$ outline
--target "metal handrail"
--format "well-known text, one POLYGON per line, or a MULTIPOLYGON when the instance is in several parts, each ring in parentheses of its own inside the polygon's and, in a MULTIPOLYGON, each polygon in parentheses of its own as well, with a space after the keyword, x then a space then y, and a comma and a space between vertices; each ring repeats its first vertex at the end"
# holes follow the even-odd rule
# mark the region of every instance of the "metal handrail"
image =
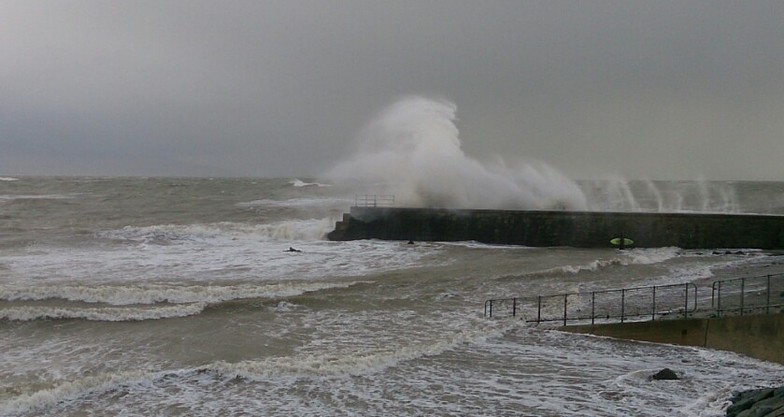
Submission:
POLYGON ((395 195, 379 195, 367 194, 365 195, 355 195, 354 207, 395 207, 395 195))
POLYGON ((751 312, 764 310, 765 314, 769 314, 771 309, 784 307, 784 273, 763 275, 716 281, 712 283, 711 302, 711 307, 715 310, 717 315, 721 316, 725 313, 737 313, 742 316, 747 312, 751 312))
POLYGON ((485 316, 490 317, 497 316, 499 309, 505 310, 507 316, 517 317, 526 310, 535 311, 531 318, 522 317, 526 322, 533 323, 553 322, 560 321, 565 326, 571 321, 596 323, 597 319, 608 321, 617 319, 621 322, 631 319, 648 317, 652 320, 662 316, 677 314, 687 317, 697 310, 697 287, 691 283, 681 284, 656 286, 634 287, 578 293, 566 293, 524 298, 520 297, 486 300, 485 305, 485 316), (681 294, 676 301, 666 295, 674 290, 681 294), (549 314, 542 312, 547 306, 551 311, 557 308, 558 312, 549 314), (590 313, 586 315, 583 308, 585 303, 589 304, 590 313), (611 299, 601 303, 596 300, 609 295, 611 299))
MULTIPOLYGON (((695 315, 698 310, 698 287, 692 283, 657 286, 634 287, 578 293, 568 293, 531 297, 520 297, 486 300, 484 315, 489 318, 499 316, 499 309, 504 316, 519 317, 529 323, 560 322, 565 326, 572 322, 595 324, 598 319, 604 322, 618 321, 622 323, 630 319, 640 319, 653 320, 666 317, 688 318, 695 315), (590 304, 590 314, 583 313, 583 306, 590 304), (603 297, 610 297, 602 303, 596 300, 603 297), (557 313, 543 312, 546 308, 557 313), (530 312, 530 317, 526 319, 526 311, 530 312), (634 298, 637 302, 629 302, 634 298)), ((712 284, 711 304, 709 313, 721 317, 722 313, 733 312, 743 315, 747 312, 762 311, 767 315, 774 309, 784 310, 784 273, 715 281, 712 284)))

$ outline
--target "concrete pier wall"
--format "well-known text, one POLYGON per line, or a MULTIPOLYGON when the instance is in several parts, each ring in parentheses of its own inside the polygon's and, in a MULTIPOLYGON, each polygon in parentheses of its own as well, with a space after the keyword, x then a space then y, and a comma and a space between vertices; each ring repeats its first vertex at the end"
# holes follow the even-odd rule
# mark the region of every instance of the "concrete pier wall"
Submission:
POLYGON ((609 247, 611 239, 622 236, 634 240, 636 247, 657 247, 674 246, 684 248, 745 248, 778 249, 784 248, 784 216, 759 215, 670 213, 546 211, 472 210, 371 207, 353 207, 327 236, 331 240, 346 240, 369 239, 429 241, 456 241, 473 240, 486 243, 509 244, 534 246, 609 247))
POLYGON ((664 320, 634 323, 624 323, 562 327, 560 330, 576 333, 585 333, 624 339, 704 347, 735 352, 758 359, 784 364, 784 314, 760 315, 716 318, 664 320))

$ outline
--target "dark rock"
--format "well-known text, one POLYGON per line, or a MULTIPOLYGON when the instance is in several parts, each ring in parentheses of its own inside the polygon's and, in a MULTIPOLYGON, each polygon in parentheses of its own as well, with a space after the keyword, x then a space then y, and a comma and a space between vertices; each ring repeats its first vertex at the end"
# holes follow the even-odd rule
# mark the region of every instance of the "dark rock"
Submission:
POLYGON ((668 368, 665 368, 650 377, 652 378, 650 379, 657 380, 676 380, 680 379, 675 372, 668 368))
POLYGON ((728 407, 726 414, 727 417, 735 417, 740 416, 742 412, 746 416, 754 414, 745 413, 744 412, 752 408, 755 404, 772 397, 773 397, 774 389, 768 388, 765 389, 751 390, 736 394, 731 400, 733 404, 728 407))

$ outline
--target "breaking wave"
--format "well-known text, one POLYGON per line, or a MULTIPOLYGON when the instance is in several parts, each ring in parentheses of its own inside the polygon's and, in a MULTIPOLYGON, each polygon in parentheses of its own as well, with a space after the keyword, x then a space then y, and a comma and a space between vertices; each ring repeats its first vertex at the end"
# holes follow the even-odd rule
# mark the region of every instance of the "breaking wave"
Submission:
POLYGON ((368 184, 389 184, 381 194, 394 194, 399 204, 412 207, 538 209, 587 209, 586 198, 576 183, 545 163, 508 163, 500 159, 492 163, 481 162, 464 153, 456 124, 456 104, 446 101, 411 95, 393 103, 368 124, 360 135, 360 141, 354 154, 324 175, 328 178, 340 181, 356 181, 360 179, 368 184))
POLYGON ((27 321, 42 319, 81 319, 95 321, 138 321, 190 316, 202 313, 208 306, 230 301, 248 299, 274 299, 291 297, 307 293, 336 288, 347 288, 361 282, 344 282, 338 283, 316 282, 314 283, 282 283, 266 285, 255 285, 247 284, 232 286, 179 286, 155 284, 130 286, 113 285, 107 286, 86 286, 78 285, 29 287, 25 286, 0 286, 0 300, 10 302, 12 306, 0 307, 0 320, 27 321), (46 302, 61 303, 67 301, 69 305, 13 305, 13 303, 46 302))
POLYGON ((217 286, 213 285, 209 286, 199 285, 182 286, 158 284, 142 284, 129 286, 117 285, 54 285, 44 286, 12 285, 0 285, 0 300, 11 301, 33 301, 56 300, 97 304, 106 304, 114 306, 151 305, 162 303, 186 304, 191 303, 216 303, 233 300, 246 299, 270 299, 294 296, 310 292, 334 288, 347 288, 360 282, 353 281, 349 282, 309 282, 305 283, 285 282, 264 285, 256 284, 248 284, 217 286))
POLYGON ((622 256, 617 256, 606 259, 596 259, 585 264, 575 265, 564 265, 540 271, 534 272, 533 275, 548 275, 577 274, 583 272, 595 272, 610 267, 617 266, 640 265, 649 265, 664 262, 670 259, 680 256, 681 249, 674 247, 664 247, 666 248, 642 249, 634 249, 626 251, 622 256))
POLYGON ((96 237, 113 240, 167 245, 180 242, 246 238, 264 238, 284 240, 321 240, 325 234, 332 230, 335 220, 330 218, 321 219, 289 220, 265 224, 252 224, 227 222, 208 224, 178 225, 171 224, 140 227, 134 226, 126 226, 120 229, 98 232, 96 237))
POLYGON ((329 184, 325 184, 314 182, 305 182, 299 179, 295 179, 291 181, 288 183, 292 185, 295 187, 307 187, 311 186, 320 187, 330 187, 333 185, 329 184))
POLYGON ((91 321, 102 321, 111 322, 155 320, 169 318, 185 317, 200 314, 206 307, 207 303, 193 303, 191 304, 158 306, 130 307, 78 307, 62 306, 58 307, 40 306, 27 306, 0 308, 0 320, 21 321, 28 321, 46 319, 81 319, 91 321))

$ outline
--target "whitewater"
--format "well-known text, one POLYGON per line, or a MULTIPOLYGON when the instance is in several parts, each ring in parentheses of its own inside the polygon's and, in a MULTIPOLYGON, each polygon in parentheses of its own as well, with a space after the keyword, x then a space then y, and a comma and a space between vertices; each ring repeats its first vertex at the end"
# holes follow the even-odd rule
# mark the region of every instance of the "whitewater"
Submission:
POLYGON ((624 211, 655 211, 784 214, 784 182, 631 181, 618 177, 576 182, 543 162, 503 160, 481 161, 463 153, 454 104, 446 100, 414 96, 402 98, 375 116, 359 134, 352 152, 319 178, 196 178, 0 177, 0 416, 467 416, 721 416, 734 391, 784 384, 784 367, 725 352, 569 334, 517 320, 488 319, 482 314, 485 300, 689 282, 708 289, 714 280, 784 272, 782 254, 749 249, 740 251, 691 251, 678 248, 618 249, 535 248, 463 242, 328 241, 325 236, 351 207, 367 195, 392 195, 397 206, 624 211), (683 377, 677 381, 650 381, 649 376, 667 366, 683 377))
MULTIPOLYGON (((784 259, 777 254, 750 250, 730 254, 667 248, 630 250, 521 247, 464 242, 327 241, 324 237, 355 201, 356 187, 336 181, 289 178, 81 178, 4 177, 0 189, 0 416, 212 416, 216 415, 387 416, 569 416, 720 416, 736 390, 784 384, 784 367, 726 352, 568 334, 514 320, 486 319, 482 312, 485 299, 686 282, 708 285, 714 280, 783 270, 784 259), (666 366, 683 375, 681 381, 650 381, 648 376, 666 366)), ((733 211, 783 213, 770 199, 784 189, 783 183, 656 183, 663 196, 701 187, 733 191, 733 211)), ((627 184, 642 209, 658 209, 647 182, 627 184)), ((587 196, 595 191, 596 182, 575 182, 587 196)))

